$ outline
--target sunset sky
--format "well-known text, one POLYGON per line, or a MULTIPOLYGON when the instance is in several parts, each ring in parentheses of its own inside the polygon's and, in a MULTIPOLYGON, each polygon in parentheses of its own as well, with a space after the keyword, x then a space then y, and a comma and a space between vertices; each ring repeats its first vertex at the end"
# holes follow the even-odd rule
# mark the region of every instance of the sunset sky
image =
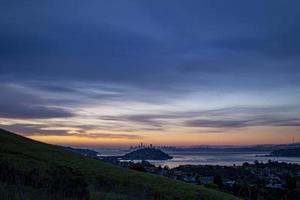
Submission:
POLYGON ((293 137, 296 142, 300 141, 300 0, 253 0, 249 1, 231 0, 180 0, 139 0, 89 1, 75 0, 43 1, 39 0, 21 1, 0 1, 0 127, 48 143, 79 146, 109 147, 136 145, 141 142, 158 145, 237 145, 283 143, 290 143, 293 137))

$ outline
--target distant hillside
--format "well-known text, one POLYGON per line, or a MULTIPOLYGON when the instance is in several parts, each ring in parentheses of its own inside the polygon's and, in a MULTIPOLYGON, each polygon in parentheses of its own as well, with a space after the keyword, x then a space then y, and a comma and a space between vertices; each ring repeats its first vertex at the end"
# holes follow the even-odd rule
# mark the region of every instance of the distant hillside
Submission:
POLYGON ((269 152, 277 150, 284 149, 300 148, 300 143, 294 143, 292 144, 265 144, 255 145, 239 146, 227 145, 217 146, 211 145, 213 146, 206 145, 190 147, 167 147, 162 150, 171 151, 192 151, 211 152, 269 152))
POLYGON ((68 150, 71 151, 75 153, 77 153, 85 156, 96 157, 99 155, 99 152, 93 150, 87 149, 75 148, 69 147, 65 147, 67 151, 68 150))
POLYGON ((164 152, 158 149, 150 148, 142 148, 144 149, 139 149, 132 152, 128 153, 123 156, 122 155, 122 159, 127 160, 163 160, 172 159, 172 157, 164 152))
POLYGON ((300 147, 298 148, 288 149, 284 149, 276 150, 271 152, 271 156, 286 157, 300 157, 300 147))
POLYGON ((46 144, 28 139, 1 129, 0 130, 0 200, 16 200, 20 199, 31 200, 77 200, 115 200, 141 200, 152 200, 156 199, 165 200, 187 200, 191 199, 212 200, 219 200, 236 199, 235 197, 210 189, 177 181, 171 180, 161 176, 139 172, 111 165, 95 159, 68 151, 63 147, 46 144))

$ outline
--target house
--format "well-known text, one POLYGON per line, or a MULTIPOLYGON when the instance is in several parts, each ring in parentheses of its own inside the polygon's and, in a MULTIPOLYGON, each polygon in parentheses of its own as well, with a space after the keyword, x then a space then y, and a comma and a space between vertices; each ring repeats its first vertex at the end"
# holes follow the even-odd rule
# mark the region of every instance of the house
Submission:
POLYGON ((223 184, 228 187, 232 188, 233 186, 236 182, 237 181, 229 180, 228 181, 224 181, 223 184))
POLYGON ((283 187, 280 181, 280 178, 279 180, 277 179, 271 179, 267 185, 266 183, 266 188, 275 189, 282 189, 283 187))
POLYGON ((200 177, 200 182, 203 184, 208 184, 213 183, 213 176, 206 176, 204 177, 200 177))
POLYGON ((189 183, 197 183, 197 177, 195 176, 184 176, 183 175, 182 180, 189 183))

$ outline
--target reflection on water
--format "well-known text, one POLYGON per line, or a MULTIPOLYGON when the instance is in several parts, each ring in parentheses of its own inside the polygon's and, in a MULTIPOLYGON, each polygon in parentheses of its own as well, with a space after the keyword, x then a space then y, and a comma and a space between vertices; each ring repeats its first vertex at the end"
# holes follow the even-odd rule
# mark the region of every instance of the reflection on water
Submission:
MULTIPOLYGON (((263 162, 267 162, 268 160, 284 162, 295 163, 300 164, 300 158, 278 157, 266 157, 271 152, 213 152, 205 151, 207 152, 197 151, 164 151, 174 158, 170 160, 154 161, 148 161, 156 165, 160 165, 164 166, 167 165, 171 168, 178 167, 176 166, 189 164, 192 165, 219 165, 228 166, 237 165, 241 165, 245 162, 249 162, 252 163, 256 160, 263 162)), ((104 152, 102 151, 104 155, 123 155, 129 152, 126 150, 116 150, 112 151, 108 151, 104 152)))

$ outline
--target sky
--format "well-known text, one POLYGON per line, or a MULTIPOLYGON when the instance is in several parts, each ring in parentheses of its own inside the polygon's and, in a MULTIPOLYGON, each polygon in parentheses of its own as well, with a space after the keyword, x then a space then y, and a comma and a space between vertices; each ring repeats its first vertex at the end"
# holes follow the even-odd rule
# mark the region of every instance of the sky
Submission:
POLYGON ((23 135, 30 138, 54 144, 93 147, 116 147, 134 145, 143 142, 147 144, 184 146, 193 145, 237 145, 290 143, 293 139, 300 142, 300 16, 298 0, 253 0, 249 1, 231 0, 190 0, 186 1, 172 0, 121 0, 109 1, 53 0, 49 1, 31 0, 27 1, 5 0, 0 3, 0 127, 23 135))

